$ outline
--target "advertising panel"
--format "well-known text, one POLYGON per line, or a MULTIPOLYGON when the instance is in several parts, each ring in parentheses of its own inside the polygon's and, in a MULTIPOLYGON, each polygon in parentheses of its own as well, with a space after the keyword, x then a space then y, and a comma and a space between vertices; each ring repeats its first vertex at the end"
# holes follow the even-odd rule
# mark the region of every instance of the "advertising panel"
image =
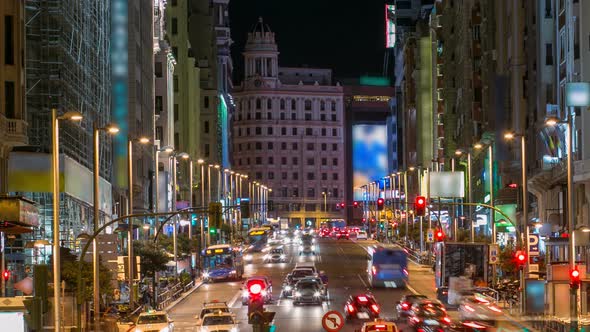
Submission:
POLYGON ((463 198, 465 195, 464 172, 430 172, 430 197, 446 197, 463 198))
POLYGON ((385 23, 386 31, 385 30, 386 37, 386 48, 393 48, 395 45, 395 36, 396 32, 395 17, 395 5, 389 4, 385 4, 385 23))
MULTIPOLYGON (((378 180, 388 175, 387 146, 387 133, 385 125, 354 125, 352 129, 353 143, 352 151, 353 157, 353 186, 357 188, 366 184, 372 181, 378 180)), ((355 190, 355 200, 362 200, 362 190, 355 190)))

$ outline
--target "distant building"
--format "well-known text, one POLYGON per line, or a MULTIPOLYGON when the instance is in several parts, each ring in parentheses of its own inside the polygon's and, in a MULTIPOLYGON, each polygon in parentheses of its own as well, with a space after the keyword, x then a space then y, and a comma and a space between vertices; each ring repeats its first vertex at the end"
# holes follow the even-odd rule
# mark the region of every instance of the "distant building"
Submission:
POLYGON ((268 217, 286 219, 293 225, 319 226, 322 220, 331 218, 342 219, 346 216, 337 204, 345 202, 344 120, 343 89, 339 84, 332 85, 332 70, 324 69, 279 67, 277 46, 274 33, 260 20, 248 37, 244 52, 245 64, 245 80, 234 89, 236 109, 232 116, 232 159, 233 169, 248 175, 250 181, 259 181, 271 189, 268 199, 274 202, 275 211, 269 212, 268 217))

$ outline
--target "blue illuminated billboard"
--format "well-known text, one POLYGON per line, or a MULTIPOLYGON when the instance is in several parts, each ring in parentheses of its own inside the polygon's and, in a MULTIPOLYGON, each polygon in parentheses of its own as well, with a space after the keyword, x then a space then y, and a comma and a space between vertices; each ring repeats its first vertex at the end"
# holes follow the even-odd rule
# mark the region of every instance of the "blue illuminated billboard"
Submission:
MULTIPOLYGON (((386 125, 364 125, 354 125, 352 129, 352 138, 353 142, 352 153, 353 158, 352 162, 353 166, 353 184, 354 188, 358 188, 372 181, 378 180, 388 175, 387 144, 387 134, 386 125)), ((355 190, 355 200, 362 200, 361 190, 355 190)))

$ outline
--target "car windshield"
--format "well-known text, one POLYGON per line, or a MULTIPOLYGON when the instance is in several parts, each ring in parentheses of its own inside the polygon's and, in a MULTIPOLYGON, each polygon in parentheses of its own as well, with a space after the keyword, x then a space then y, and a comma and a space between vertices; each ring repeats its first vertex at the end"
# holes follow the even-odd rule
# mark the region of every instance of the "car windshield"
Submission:
POLYGON ((139 316, 137 324, 150 324, 163 323, 167 323, 168 321, 166 315, 162 314, 158 314, 154 315, 143 315, 139 316))
POLYGON ((231 316, 210 316, 204 318, 203 325, 207 326, 210 325, 229 325, 233 324, 233 320, 231 316))
POLYGON ((424 317, 439 317, 447 315, 444 309, 441 305, 429 303, 430 304, 420 304, 419 307, 418 315, 424 317))
POLYGON ((296 270, 292 272, 291 277, 294 278, 302 278, 308 276, 313 275, 313 274, 312 270, 308 270, 306 269, 304 270, 296 270))
POLYGON ((207 314, 222 312, 227 313, 225 312, 229 312, 229 310, 230 309, 221 307, 219 308, 207 308, 202 310, 201 314, 201 318, 202 318, 207 314))

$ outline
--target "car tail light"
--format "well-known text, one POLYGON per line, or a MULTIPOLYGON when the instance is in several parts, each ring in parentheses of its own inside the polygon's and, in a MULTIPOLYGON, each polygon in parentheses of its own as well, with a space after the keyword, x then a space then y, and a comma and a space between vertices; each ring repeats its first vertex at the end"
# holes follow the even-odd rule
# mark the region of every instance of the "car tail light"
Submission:
POLYGON ((375 275, 377 274, 377 268, 374 266, 372 266, 372 274, 375 275))
POLYGON ((478 324, 474 322, 464 322, 463 325, 469 327, 476 329, 484 329, 486 326, 478 324))
POLYGON ((409 308, 409 304, 407 302, 403 302, 401 305, 402 309, 404 310, 408 310, 409 308))
POLYGON ((415 331, 420 332, 425 332, 425 330, 421 328, 419 328, 415 331))
POLYGON ((443 316, 443 321, 448 324, 451 324, 451 319, 449 317, 445 316, 444 318, 443 316))
POLYGON ((468 305, 465 305, 464 308, 469 311, 471 312, 475 312, 475 309, 468 305))
POLYGON ((420 323, 420 319, 414 316, 410 317, 410 320, 414 322, 415 323, 420 323))
POLYGON ((377 331, 385 331, 387 330, 387 326, 383 324, 378 324, 374 326, 376 332, 377 331))
POLYGON ((347 310, 349 313, 353 313, 355 310, 354 306, 350 304, 347 304, 347 310))
POLYGON ((404 275, 408 276, 409 273, 408 273, 407 269, 404 268, 403 271, 404 275))
POLYGON ((363 296, 358 296, 357 298, 359 302, 366 303, 368 301, 367 297, 363 296))
POLYGON ((379 313, 379 312, 380 309, 378 305, 374 304, 370 306, 372 307, 371 308, 375 313, 379 313))
POLYGON ((502 311, 501 309, 497 307, 492 305, 493 306, 489 306, 489 309, 496 312, 501 313, 502 311))

